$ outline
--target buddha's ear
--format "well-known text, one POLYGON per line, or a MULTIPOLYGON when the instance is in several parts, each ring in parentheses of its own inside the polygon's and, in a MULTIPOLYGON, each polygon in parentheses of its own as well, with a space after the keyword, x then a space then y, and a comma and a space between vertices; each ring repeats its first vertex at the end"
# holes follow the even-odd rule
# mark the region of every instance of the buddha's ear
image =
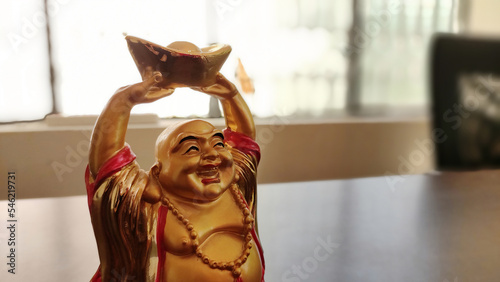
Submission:
POLYGON ((161 186, 158 179, 159 174, 161 169, 161 164, 159 163, 155 163, 157 164, 153 165, 148 173, 148 181, 145 188, 142 199, 147 202, 153 204, 158 203, 161 199, 161 186))
POLYGON ((154 175, 154 176, 158 181, 159 174, 161 170, 161 163, 157 162, 151 167, 150 171, 150 175, 154 175))

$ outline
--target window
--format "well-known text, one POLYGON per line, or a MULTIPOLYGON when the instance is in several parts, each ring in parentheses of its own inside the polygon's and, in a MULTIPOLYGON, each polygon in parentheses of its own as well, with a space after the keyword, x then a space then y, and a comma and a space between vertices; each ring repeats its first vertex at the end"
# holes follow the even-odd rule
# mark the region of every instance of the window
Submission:
POLYGON ((0 122, 19 120, 30 120, 42 118, 52 110, 52 95, 50 81, 47 34, 45 23, 45 15, 43 1, 37 0, 30 0, 22 1, 10 0, 0 2, 0 9, 2 13, 0 17, 0 30, 2 35, 0 41, 0 122))
MULTIPOLYGON (((134 35, 157 43, 167 45, 171 42, 180 40, 191 41, 200 46, 206 45, 207 37, 205 32, 206 18, 204 0, 189 1, 74 1, 67 4, 51 21, 54 46, 54 63, 58 73, 56 88, 60 98, 60 110, 66 114, 99 114, 108 99, 119 87, 141 81, 141 77, 129 52, 123 34, 134 35)), ((141 105, 135 108, 134 112, 156 112, 161 116, 173 116, 204 115, 208 113, 208 96, 195 93, 187 89, 178 89, 176 94, 168 98, 149 105, 141 105), (194 99, 198 101, 195 103, 186 104, 194 99)))
MULTIPOLYGON (((0 122, 42 118, 51 111, 69 115, 98 114, 117 88, 140 81, 140 76, 128 51, 123 34, 130 34, 164 45, 179 40, 190 41, 202 47, 215 42, 229 43, 234 50, 221 71, 231 80, 239 57, 256 87, 256 94, 244 96, 256 116, 288 115, 307 116, 325 116, 351 109, 383 105, 393 106, 406 105, 426 105, 425 58, 430 36, 437 31, 453 31, 456 24, 457 0, 428 1, 366 0, 333 1, 327 0, 281 0, 267 1, 217 0, 123 1, 42 0, 16 1, 2 1, 2 28, 7 37, 1 42, 0 111, 0 122)), ((178 89, 174 95, 151 104, 135 107, 134 113, 153 112, 161 116, 207 116, 209 109, 209 96, 187 89, 178 89)))
POLYGON ((432 35, 437 32, 448 32, 456 30, 456 1, 448 0, 437 1, 433 0, 409 1, 397 1, 373 0, 368 2, 363 11, 365 27, 364 32, 365 48, 361 62, 361 93, 360 103, 365 106, 372 105, 387 105, 392 106, 415 105, 425 105, 427 101, 427 86, 428 60, 427 55, 432 35))

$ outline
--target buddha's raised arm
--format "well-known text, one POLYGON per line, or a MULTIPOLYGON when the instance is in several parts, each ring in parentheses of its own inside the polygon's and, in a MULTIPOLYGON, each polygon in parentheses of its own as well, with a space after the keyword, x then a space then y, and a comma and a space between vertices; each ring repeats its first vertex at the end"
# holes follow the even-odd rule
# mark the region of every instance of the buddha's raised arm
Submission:
POLYGON ((103 164, 117 152, 123 148, 125 144, 125 137, 131 110, 135 105, 139 104, 152 102, 169 95, 173 93, 174 89, 165 89, 154 86, 163 80, 161 73, 155 72, 147 79, 142 82, 120 88, 116 92, 111 98, 98 118, 92 134, 89 156, 89 165, 90 171, 94 177, 103 164))
POLYGON ((245 101, 234 85, 221 74, 218 72, 216 79, 216 83, 208 87, 192 88, 198 91, 217 97, 221 102, 225 117, 227 127, 236 132, 242 133, 255 140, 255 124, 251 113, 245 101))

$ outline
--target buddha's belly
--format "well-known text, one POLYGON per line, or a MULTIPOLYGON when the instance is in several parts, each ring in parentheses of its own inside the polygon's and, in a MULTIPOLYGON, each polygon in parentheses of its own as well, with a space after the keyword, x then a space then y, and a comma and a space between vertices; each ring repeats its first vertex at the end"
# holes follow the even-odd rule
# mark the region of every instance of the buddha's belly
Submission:
MULTIPOLYGON (((192 253, 185 255, 177 255, 167 252, 166 255, 163 276, 163 282, 190 281, 234 281, 234 278, 230 270, 214 269, 201 261, 203 260, 192 253)), ((234 261, 242 254, 243 250, 244 241, 242 237, 231 233, 222 232, 214 234, 206 239, 200 246, 202 253, 217 262, 227 262, 234 261)), ((247 260, 241 267, 242 272, 241 276, 244 282, 260 282, 262 273, 260 257, 257 247, 252 239, 253 246, 250 254, 247 260)))

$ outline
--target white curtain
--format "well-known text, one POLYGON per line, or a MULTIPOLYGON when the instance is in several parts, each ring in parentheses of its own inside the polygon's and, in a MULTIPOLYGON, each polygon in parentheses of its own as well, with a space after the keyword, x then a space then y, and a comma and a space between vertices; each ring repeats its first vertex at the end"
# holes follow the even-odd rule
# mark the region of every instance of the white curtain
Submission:
POLYGON ((43 0, 5 0, 0 2, 0 122, 41 119, 52 110, 51 87, 50 83, 47 35, 45 21, 46 19, 43 0))
POLYGON ((362 51, 362 64, 360 104, 366 107, 375 106, 388 106, 393 107, 426 105, 428 101, 428 83, 427 79, 429 60, 428 55, 432 36, 437 32, 455 32, 457 28, 457 6, 454 0, 419 0, 411 1, 371 0, 366 2, 363 11, 365 18, 363 33, 366 40, 366 45, 362 51))
MULTIPOLYGON (((218 42, 230 44, 234 49, 221 72, 234 81, 237 58, 241 59, 247 72, 254 81, 256 93, 244 96, 256 116, 328 116, 343 112, 347 104, 350 79, 361 86, 356 101, 361 107, 413 105, 421 106, 426 104, 426 57, 430 38, 435 31, 453 31, 456 16, 454 0, 429 1, 359 0, 360 6, 353 6, 353 0, 334 1, 328 0, 208 0, 156 0, 144 1, 122 0, 48 0, 47 5, 51 33, 52 59, 56 105, 60 112, 67 115, 98 114, 117 88, 140 81, 140 76, 128 51, 123 34, 134 35, 164 45, 179 40, 190 41, 200 46, 218 42), (360 59, 359 72, 355 78, 348 77, 349 52, 359 52, 360 59), (358 43, 353 46, 348 31, 353 27, 358 29, 358 43), (362 19, 353 23, 353 12, 358 8, 362 19)), ((49 112, 52 105, 46 32, 41 27, 36 36, 24 44, 20 53, 15 53, 5 40, 1 42, 0 121, 39 118, 49 112)), ((209 108, 209 97, 188 89, 178 89, 174 95, 152 104, 138 106, 133 112, 154 112, 161 117, 176 116, 207 116, 209 108)), ((39 11, 43 11, 43 0, 11 1, 3 5, 2 32, 22 32, 23 18, 31 19, 39 11)))

